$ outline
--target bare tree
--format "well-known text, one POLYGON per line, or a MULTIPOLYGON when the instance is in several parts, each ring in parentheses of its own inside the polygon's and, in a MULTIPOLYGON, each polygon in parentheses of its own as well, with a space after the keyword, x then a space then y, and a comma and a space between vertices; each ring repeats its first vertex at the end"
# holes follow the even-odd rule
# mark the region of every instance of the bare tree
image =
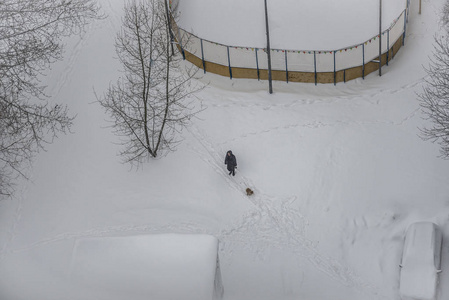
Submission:
POLYGON ((447 35, 445 36, 436 36, 434 40, 435 42, 434 47, 433 56, 430 60, 430 65, 426 70, 428 77, 425 81, 423 91, 419 96, 421 102, 421 106, 426 117, 426 119, 430 120, 432 125, 421 129, 421 138, 437 143, 441 146, 440 151, 441 157, 445 159, 449 159, 449 39, 447 35))
POLYGON ((64 133, 68 131, 74 118, 68 116, 66 106, 48 104, 48 98, 38 78, 49 68, 50 64, 62 58, 63 45, 62 38, 80 32, 89 21, 99 17, 99 7, 91 0, 0 0, 0 176, 0 195, 7 195, 12 193, 15 179, 19 176, 25 176, 23 169, 24 164, 31 162, 34 154, 44 147, 44 143, 51 143, 58 133, 64 133))
POLYGON ((441 22, 443 26, 447 26, 449 23, 449 3, 447 0, 445 4, 443 7, 441 18, 441 22))
POLYGON ((124 161, 139 165, 150 157, 154 158, 166 154, 174 149, 179 142, 178 133, 198 111, 195 107, 191 96, 201 88, 191 81, 197 69, 192 66, 182 65, 182 58, 171 51, 171 36, 166 1, 162 0, 130 0, 125 5, 125 15, 123 19, 122 29, 117 36, 115 46, 118 57, 123 67, 123 75, 115 84, 111 85, 99 102, 105 108, 111 119, 114 132, 122 138, 120 144, 124 147, 120 154, 124 161))

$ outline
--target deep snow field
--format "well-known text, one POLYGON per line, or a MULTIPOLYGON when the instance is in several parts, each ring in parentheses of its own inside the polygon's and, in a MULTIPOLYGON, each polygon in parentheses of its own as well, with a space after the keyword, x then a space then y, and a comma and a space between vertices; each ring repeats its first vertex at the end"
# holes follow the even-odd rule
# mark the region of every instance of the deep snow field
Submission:
MULTIPOLYGON (((439 158, 439 146, 419 139, 419 127, 426 125, 416 95, 421 89, 435 32, 441 31, 438 21, 444 0, 423 0, 423 14, 417 15, 418 1, 412 0, 405 45, 378 77, 376 71, 365 78, 334 86, 278 82, 273 82, 274 94, 267 94, 267 81, 233 80, 211 74, 202 75, 199 80, 208 86, 198 94, 205 108, 182 134, 183 140, 176 151, 158 160, 151 160, 137 170, 119 162, 117 138, 111 132, 104 111, 95 101, 94 90, 100 94, 120 75, 113 45, 115 35, 121 25, 122 3, 112 0, 101 0, 102 5, 109 18, 92 23, 83 35, 68 40, 64 61, 55 64, 44 80, 53 101, 67 104, 76 118, 72 134, 62 136, 37 156, 30 172, 31 180, 19 182, 15 198, 0 201, 0 300, 46 300, 123 299, 111 289, 95 299, 69 280, 71 257, 76 240, 163 233, 212 234, 220 240, 219 253, 226 300, 274 299, 329 300, 359 300, 398 299, 399 265, 405 231, 412 222, 425 220, 435 222, 443 231, 443 271, 440 275, 439 300, 449 297, 449 163, 439 158), (229 177, 223 163, 226 150, 231 150, 237 155, 238 167, 236 177, 229 177), (251 198, 245 195, 246 186, 256 191, 251 198)), ((129 299, 153 299, 137 287, 129 299)))

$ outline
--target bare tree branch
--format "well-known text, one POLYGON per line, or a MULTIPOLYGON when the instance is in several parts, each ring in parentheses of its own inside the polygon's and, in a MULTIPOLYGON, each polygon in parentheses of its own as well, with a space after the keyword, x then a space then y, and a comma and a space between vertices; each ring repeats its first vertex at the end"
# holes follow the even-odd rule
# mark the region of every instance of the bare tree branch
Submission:
POLYGON ((48 143, 52 142, 59 134, 68 132, 73 121, 73 117, 68 116, 67 107, 62 105, 49 105, 44 91, 45 87, 41 86, 37 76, 43 75, 52 63, 62 58, 63 43, 61 38, 81 32, 87 23, 94 19, 103 17, 99 13, 99 7, 91 0, 1 0, 0 5, 0 195, 10 195, 14 189, 14 182, 19 176, 26 177, 23 166, 30 163, 34 155, 48 143))
POLYGON ((188 122, 198 111, 193 110, 193 96, 195 92, 202 88, 191 81, 197 70, 190 67, 183 68, 181 62, 183 58, 171 52, 172 40, 165 0, 130 0, 125 5, 125 14, 121 31, 117 34, 115 46, 118 58, 122 64, 124 75, 117 81, 115 85, 111 85, 103 97, 97 98, 100 104, 104 107, 110 118, 114 132, 122 138, 120 144, 124 147, 120 154, 124 161, 139 165, 150 157, 155 158, 174 150, 179 141, 177 135, 188 122))
POLYGON ((430 65, 426 70, 428 77, 425 81, 422 93, 418 95, 421 101, 420 106, 422 107, 425 117, 433 123, 425 128, 421 128, 421 137, 425 140, 429 140, 440 145, 440 153, 442 158, 449 159, 449 39, 446 34, 445 36, 435 36, 435 41, 433 55, 430 61, 430 65))

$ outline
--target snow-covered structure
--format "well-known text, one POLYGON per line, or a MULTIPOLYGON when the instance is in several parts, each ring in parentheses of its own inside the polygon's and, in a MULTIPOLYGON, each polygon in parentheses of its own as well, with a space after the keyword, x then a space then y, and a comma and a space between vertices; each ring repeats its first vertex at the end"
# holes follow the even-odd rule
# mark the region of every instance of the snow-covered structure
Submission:
POLYGON ((83 297, 87 295, 100 299, 180 299, 215 300, 222 299, 223 291, 218 255, 218 241, 215 237, 208 235, 182 234, 157 234, 155 235, 145 235, 118 237, 84 238, 77 241, 73 251, 70 272, 71 281, 83 297))
MULTIPOLYGON (((377 0, 364 1, 344 0, 351 4, 337 5, 322 0, 322 6, 304 0, 301 11, 292 10, 291 0, 273 3, 269 1, 268 9, 270 28, 272 76, 273 80, 325 83, 345 82, 366 75, 379 69, 379 53, 381 53, 381 64, 386 65, 393 58, 404 43, 408 14, 409 1, 386 1, 381 9, 377 0), (366 18, 366 12, 362 14, 364 10, 371 10, 370 18, 366 18), (348 5, 354 9, 348 10, 348 5)), ((197 0, 191 1, 177 0, 171 2, 177 17, 177 24, 174 24, 174 33, 185 58, 203 70, 232 78, 245 78, 264 79, 268 78, 268 68, 266 47, 265 15, 263 1, 213 1, 197 0), (199 8, 208 7, 207 11, 214 13, 203 14, 199 8)))
POLYGON ((413 300, 417 299, 424 300, 431 300, 436 298, 436 291, 438 279, 438 273, 440 272, 441 260, 442 234, 437 225, 431 222, 416 222, 409 226, 405 238, 403 253, 401 264, 400 289, 400 295, 403 300, 413 300))

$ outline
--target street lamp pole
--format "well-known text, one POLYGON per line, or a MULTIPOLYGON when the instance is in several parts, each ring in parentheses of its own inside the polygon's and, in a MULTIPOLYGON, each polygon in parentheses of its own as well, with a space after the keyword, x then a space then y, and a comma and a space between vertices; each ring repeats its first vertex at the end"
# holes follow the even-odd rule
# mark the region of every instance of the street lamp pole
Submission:
POLYGON ((268 73, 269 89, 269 93, 272 94, 273 92, 272 87, 272 83, 271 64, 271 56, 270 43, 269 34, 268 15, 267 4, 267 0, 264 0, 265 10, 266 31, 267 41, 267 48, 268 68, 268 73))
POLYGON ((383 75, 382 74, 381 72, 382 62, 382 24, 382 0, 379 0, 379 76, 383 75))
POLYGON ((174 39, 171 24, 171 16, 169 10, 169 5, 167 0, 164 0, 165 8, 166 12, 167 24, 169 32, 170 38, 171 49, 172 57, 174 54, 174 47, 173 45, 174 39))

